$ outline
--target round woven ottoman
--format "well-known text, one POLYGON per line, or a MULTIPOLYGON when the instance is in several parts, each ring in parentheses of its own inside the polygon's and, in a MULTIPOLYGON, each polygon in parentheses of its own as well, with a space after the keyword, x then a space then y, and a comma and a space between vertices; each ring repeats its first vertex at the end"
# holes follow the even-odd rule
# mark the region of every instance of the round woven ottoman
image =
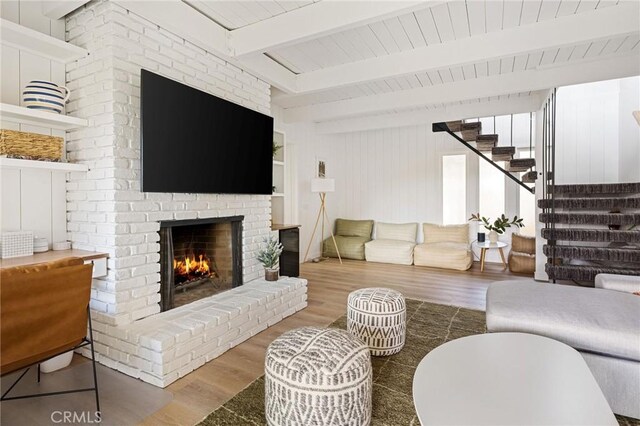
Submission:
POLYGON ((365 288, 350 293, 348 297, 347 318, 347 328, 349 332, 363 340, 369 347, 373 356, 388 356, 399 352, 405 344, 406 320, 406 306, 404 296, 399 292, 391 289, 381 288, 365 288))
POLYGON ((367 425, 371 422, 372 399, 372 374, 369 348, 356 337, 343 330, 330 328, 303 327, 286 332, 271 343, 267 349, 265 364, 265 412, 268 425, 367 425))

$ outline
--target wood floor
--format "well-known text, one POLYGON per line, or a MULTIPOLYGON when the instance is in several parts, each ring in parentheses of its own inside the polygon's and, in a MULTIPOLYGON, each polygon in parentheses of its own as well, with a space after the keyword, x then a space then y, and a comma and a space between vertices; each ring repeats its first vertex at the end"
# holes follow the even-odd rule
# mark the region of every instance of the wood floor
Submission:
POLYGON ((477 261, 470 271, 461 272, 411 266, 381 264, 359 261, 345 261, 341 266, 336 258, 318 263, 307 263, 301 266, 301 277, 308 279, 308 307, 241 344, 166 388, 173 393, 173 400, 144 421, 144 425, 194 425, 264 373, 264 351, 271 341, 284 332, 293 328, 310 325, 326 326, 346 312, 346 301, 348 293, 359 288, 380 286, 397 289, 407 297, 439 303, 484 310, 486 289, 491 282, 509 279, 529 279, 503 270, 501 264, 485 264, 485 271, 481 272, 477 261))

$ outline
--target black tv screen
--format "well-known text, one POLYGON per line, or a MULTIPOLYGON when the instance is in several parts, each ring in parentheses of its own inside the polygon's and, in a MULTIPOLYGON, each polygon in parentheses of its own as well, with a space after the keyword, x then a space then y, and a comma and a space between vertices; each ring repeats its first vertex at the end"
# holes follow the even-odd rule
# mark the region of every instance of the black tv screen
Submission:
POLYGON ((141 189, 145 192, 261 194, 272 194, 272 160, 273 118, 143 69, 141 75, 141 189))

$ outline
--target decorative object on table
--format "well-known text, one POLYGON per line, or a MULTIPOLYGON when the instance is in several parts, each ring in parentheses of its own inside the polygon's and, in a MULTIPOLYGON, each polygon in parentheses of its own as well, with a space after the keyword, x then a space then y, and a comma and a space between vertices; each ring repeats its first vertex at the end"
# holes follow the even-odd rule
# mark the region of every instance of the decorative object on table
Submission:
POLYGON ((3 232, 0 236, 0 258, 4 259, 8 258, 33 255, 34 243, 33 232, 29 231, 16 231, 12 232, 3 232))
MULTIPOLYGON (((310 241, 306 250, 303 262, 306 262, 311 245, 313 243, 315 234, 321 217, 322 217, 321 234, 321 248, 320 253, 322 253, 322 242, 324 238, 325 219, 328 224, 330 224, 326 210, 326 194, 335 191, 335 183, 334 179, 328 178, 315 178, 311 180, 311 192, 318 193, 320 198, 320 205, 317 217, 310 241)), ((340 264, 342 264, 342 261, 334 235, 332 227, 329 226, 330 233, 340 264)))
POLYGON ((34 237, 33 249, 34 253, 39 253, 46 252, 49 250, 48 241, 46 238, 40 238, 36 236, 37 237, 34 237))
POLYGON ((63 152, 64 140, 60 137, 3 129, 0 132, 0 155, 6 156, 12 158, 58 162, 62 160, 64 154, 63 152))
POLYGON ((61 242, 55 242, 52 244, 52 248, 54 251, 69 250, 71 249, 71 242, 67 241, 63 241, 61 242))
POLYGON ((354 291, 349 294, 347 302, 347 329, 350 333, 359 338, 369 346, 372 356, 386 356, 396 354, 404 347, 406 330, 406 304, 403 295, 398 291, 386 288, 367 288, 354 291))
POLYGON ((335 328, 303 327, 286 332, 272 342, 266 350, 264 389, 265 393, 264 404, 267 425, 346 425, 357 426, 370 424, 372 416, 372 370, 369 349, 361 340, 346 331, 335 328))
POLYGON ((480 243, 485 242, 486 233, 482 232, 478 232, 477 235, 477 241, 480 243))
POLYGON ((498 235, 504 233, 508 227, 514 226, 520 228, 524 227, 523 220, 516 215, 511 221, 503 214, 492 222, 490 218, 483 217, 478 213, 473 215, 467 220, 480 222, 486 229, 490 231, 489 236, 489 241, 495 244, 498 240, 498 235))
POLYGON ((31 80, 25 87, 23 91, 23 104, 26 108, 58 113, 61 114, 70 96, 70 90, 64 86, 60 86, 52 82, 41 80, 31 80))
POLYGON ((275 158, 279 150, 283 148, 283 146, 282 145, 278 145, 274 139, 272 147, 272 152, 273 158, 275 158))
POLYGON ((264 240, 266 246, 258 252, 257 259, 265 267, 265 281, 277 281, 279 273, 279 259, 283 249, 282 244, 271 235, 270 237, 264 240))

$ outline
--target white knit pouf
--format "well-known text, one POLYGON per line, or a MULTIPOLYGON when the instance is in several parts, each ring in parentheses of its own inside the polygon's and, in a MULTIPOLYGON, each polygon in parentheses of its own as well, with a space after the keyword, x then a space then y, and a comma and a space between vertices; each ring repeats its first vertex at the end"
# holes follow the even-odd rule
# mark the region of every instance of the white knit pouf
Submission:
POLYGON ((400 292, 385 288, 365 288, 350 293, 348 297, 347 318, 347 328, 349 332, 363 340, 369 347, 373 356, 385 356, 397 353, 401 350, 405 343, 406 321, 406 306, 404 297, 400 292))
POLYGON ((372 373, 369 349, 364 343, 346 331, 333 328, 304 327, 292 330, 283 334, 272 342, 267 349, 265 364, 265 413, 268 424, 281 426, 306 425, 367 425, 371 422, 372 399, 372 373))

